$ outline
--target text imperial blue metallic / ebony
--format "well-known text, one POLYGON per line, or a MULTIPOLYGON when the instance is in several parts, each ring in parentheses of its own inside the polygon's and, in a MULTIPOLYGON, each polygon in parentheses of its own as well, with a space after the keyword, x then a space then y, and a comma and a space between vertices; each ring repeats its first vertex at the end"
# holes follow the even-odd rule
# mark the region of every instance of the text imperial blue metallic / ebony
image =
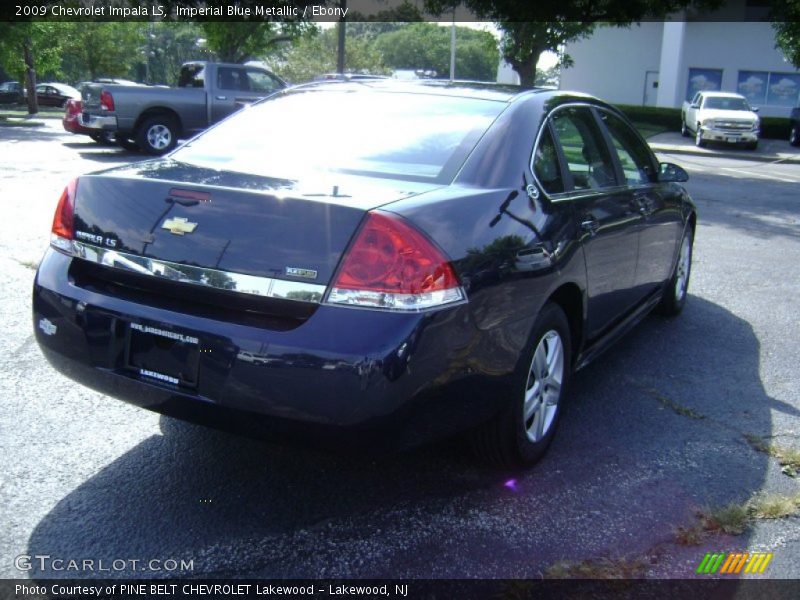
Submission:
POLYGON ((574 93, 455 82, 403 83, 375 80, 310 84, 288 89, 236 114, 162 158, 82 176, 66 187, 56 210, 50 244, 35 278, 33 305, 35 335, 48 360, 67 376, 109 395, 174 417, 265 435, 300 432, 308 440, 382 440, 407 446, 468 429, 479 455, 499 465, 532 464, 544 453, 555 431, 571 375, 653 309, 677 315, 686 301, 696 217, 694 205, 679 183, 688 177, 679 166, 659 162, 622 113, 597 99, 574 93))

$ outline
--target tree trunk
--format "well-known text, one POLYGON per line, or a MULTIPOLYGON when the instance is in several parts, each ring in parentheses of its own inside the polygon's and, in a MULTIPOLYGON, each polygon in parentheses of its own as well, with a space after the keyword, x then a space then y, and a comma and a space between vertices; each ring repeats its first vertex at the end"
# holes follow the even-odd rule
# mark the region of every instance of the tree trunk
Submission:
POLYGON ((38 100, 36 94, 36 75, 32 47, 32 41, 30 36, 26 36, 23 45, 23 51, 25 67, 25 82, 28 110, 28 114, 38 114, 38 100))
POLYGON ((514 70, 520 77, 520 85, 524 87, 534 87, 537 71, 536 67, 538 63, 542 50, 534 50, 522 60, 516 59, 508 60, 514 70))

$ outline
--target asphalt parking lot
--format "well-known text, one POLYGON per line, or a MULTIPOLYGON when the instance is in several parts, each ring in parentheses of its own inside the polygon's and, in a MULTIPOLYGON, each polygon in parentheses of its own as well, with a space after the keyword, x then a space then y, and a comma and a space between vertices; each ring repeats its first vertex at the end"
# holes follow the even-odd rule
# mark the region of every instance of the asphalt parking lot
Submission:
MULTIPOLYGON (((712 535, 691 546, 677 544, 676 529, 694 524, 697 510, 744 502, 758 494, 798 494, 798 480, 783 473, 777 460, 753 448, 752 439, 800 448, 800 275, 800 165, 680 154, 661 156, 685 167, 692 177, 687 187, 698 205, 699 219, 689 303, 677 320, 650 317, 606 355, 576 375, 558 436, 546 458, 530 472, 498 473, 478 466, 459 443, 445 443, 396 456, 338 456, 245 439, 166 419, 97 394, 60 376, 44 361, 32 336, 30 294, 35 266, 47 245, 53 211, 63 186, 74 175, 142 158, 62 132, 53 120, 42 128, 0 128, 0 195, 4 208, 0 224, 0 309, 5 324, 0 342, 0 447, 5 459, 0 478, 0 577, 92 576, 85 573, 16 569, 15 558, 22 555, 101 560, 193 560, 191 575, 268 577, 540 577, 557 562, 618 558, 643 576, 690 577, 706 551, 765 551, 774 553, 767 577, 800 578, 800 517, 756 521, 741 535, 712 535)), ((119 575, 153 576, 127 566, 119 575)))

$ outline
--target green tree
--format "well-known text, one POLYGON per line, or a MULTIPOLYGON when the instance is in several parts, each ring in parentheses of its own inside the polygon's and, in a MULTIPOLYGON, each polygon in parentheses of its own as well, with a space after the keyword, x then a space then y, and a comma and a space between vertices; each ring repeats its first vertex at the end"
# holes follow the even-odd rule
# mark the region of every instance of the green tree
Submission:
POLYGON ((800 0, 784 0, 773 5, 773 11, 772 16, 775 20, 773 26, 776 32, 776 46, 797 69, 800 69, 800 0))
POLYGON ((141 55, 141 50, 145 42, 145 24, 133 22, 71 22, 61 24, 61 37, 65 40, 63 48, 63 71, 69 80, 74 82, 85 79, 93 80, 99 77, 130 77, 132 67, 141 55))
MULTIPOLYGON (((317 75, 336 71, 337 33, 335 29, 318 30, 315 26, 296 40, 293 46, 279 55, 265 58, 266 65, 277 74, 292 83, 300 83, 313 80, 317 75)), ((346 71, 352 73, 387 74, 389 71, 383 61, 381 55, 368 40, 361 37, 347 39, 346 71)))
POLYGON ((38 105, 35 90, 38 73, 48 72, 57 75, 60 71, 61 41, 57 24, 49 22, 2 22, 0 26, 0 60, 5 70, 24 82, 27 95, 28 113, 33 114, 38 113, 38 105))
POLYGON ((203 33, 208 48, 223 62, 240 63, 278 52, 280 44, 284 42, 290 42, 309 27, 309 23, 293 22, 274 23, 262 21, 222 22, 210 21, 202 21, 199 26, 203 33))
POLYGON ((537 60, 544 51, 558 52, 565 44, 589 35, 597 22, 609 22, 619 26, 628 26, 647 17, 657 18, 686 7, 713 8, 721 5, 724 0, 535 0, 425 0, 426 9, 435 14, 441 14, 452 10, 454 6, 463 5, 480 18, 495 21, 503 31, 501 50, 504 58, 518 74, 522 85, 531 86, 535 82, 537 60))
POLYGON ((147 42, 144 49, 145 54, 144 60, 137 65, 139 72, 138 78, 154 84, 176 85, 182 64, 194 60, 211 60, 210 52, 201 42, 202 32, 199 26, 194 22, 158 22, 149 24, 147 34, 147 42))
MULTIPOLYGON (((449 73, 450 57, 450 29, 430 23, 412 23, 396 30, 378 36, 375 40, 375 46, 381 53, 386 64, 396 69, 419 69, 435 71, 440 76, 449 73)), ((456 37, 456 74, 459 79, 486 80, 495 80, 499 58, 496 40, 491 33, 457 26, 456 37)))

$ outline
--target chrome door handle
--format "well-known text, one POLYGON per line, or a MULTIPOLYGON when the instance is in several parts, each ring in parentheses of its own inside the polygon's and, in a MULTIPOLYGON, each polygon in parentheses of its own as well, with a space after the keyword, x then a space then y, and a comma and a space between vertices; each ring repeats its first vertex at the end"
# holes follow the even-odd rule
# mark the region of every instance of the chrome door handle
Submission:
POLYGON ((219 96, 219 95, 214 98, 217 100, 227 100, 227 96, 219 96))

